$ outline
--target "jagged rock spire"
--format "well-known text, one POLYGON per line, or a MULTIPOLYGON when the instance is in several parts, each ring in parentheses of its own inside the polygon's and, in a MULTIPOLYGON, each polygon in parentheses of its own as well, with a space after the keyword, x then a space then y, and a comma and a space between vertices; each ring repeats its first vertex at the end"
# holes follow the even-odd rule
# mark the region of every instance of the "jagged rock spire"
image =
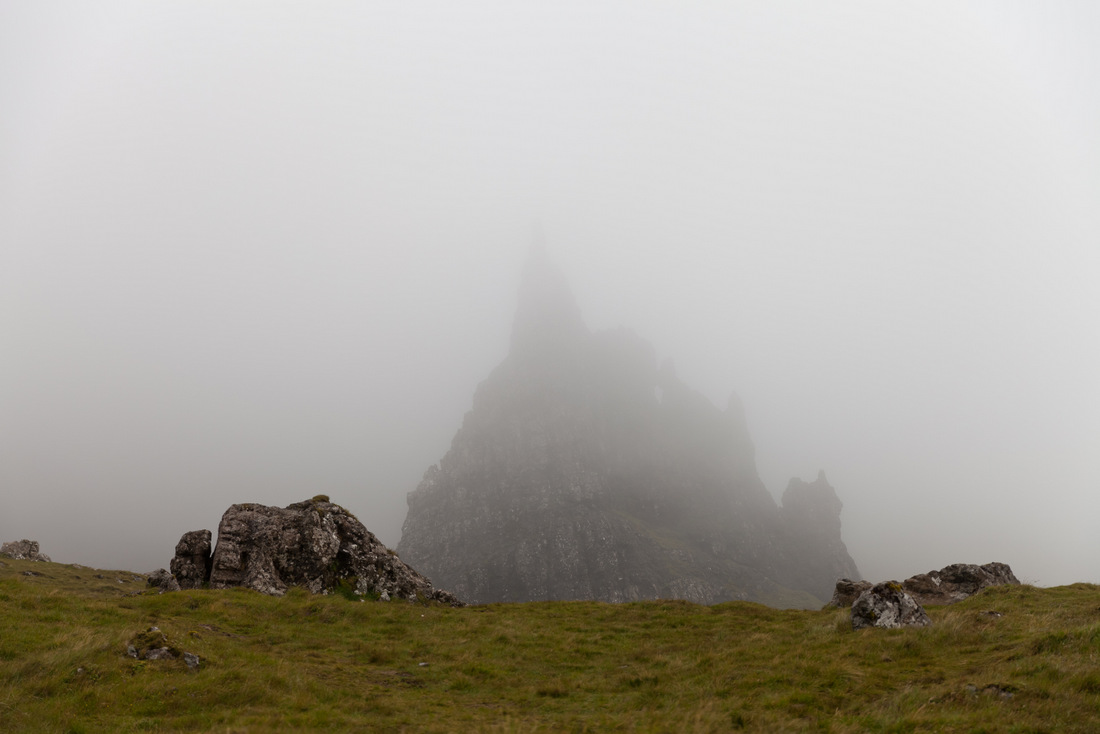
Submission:
POLYGON ((830 486, 789 490, 781 510, 759 478, 743 413, 737 400, 724 412, 678 379, 670 361, 659 370, 654 347, 626 328, 589 332, 561 272, 551 262, 537 236, 524 268, 509 355, 480 385, 448 452, 408 497, 409 510, 399 547, 400 557, 464 599, 477 602, 585 599, 616 601, 677 597, 709 604, 738 598, 818 609, 839 576, 859 577, 840 539, 839 504, 830 486))
POLYGON ((535 240, 528 254, 519 291, 517 309, 512 331, 511 342, 512 353, 522 358, 528 356, 541 357, 574 344, 588 332, 571 291, 562 273, 549 259, 542 237, 536 232, 535 240))

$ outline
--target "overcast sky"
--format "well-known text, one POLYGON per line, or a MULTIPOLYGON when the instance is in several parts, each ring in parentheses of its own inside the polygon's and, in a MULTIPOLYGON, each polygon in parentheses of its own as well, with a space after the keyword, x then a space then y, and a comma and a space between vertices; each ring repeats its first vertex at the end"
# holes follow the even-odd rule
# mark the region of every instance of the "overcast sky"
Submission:
POLYGON ((0 541, 35 538, 55 560, 144 571, 167 565, 183 531, 215 527, 229 503, 286 504, 324 492, 353 511, 388 545, 397 545, 407 494, 446 450, 480 382, 505 355, 521 264, 538 222, 591 327, 630 326, 675 362, 680 377, 723 407, 732 391, 745 403, 762 479, 778 499, 792 475, 812 480, 822 468, 844 502, 843 533, 851 553, 869 579, 901 578, 955 562, 1007 561, 1023 580, 1046 585, 1100 580, 1100 8, 1096 3, 332 3, 0 2, 0 541))

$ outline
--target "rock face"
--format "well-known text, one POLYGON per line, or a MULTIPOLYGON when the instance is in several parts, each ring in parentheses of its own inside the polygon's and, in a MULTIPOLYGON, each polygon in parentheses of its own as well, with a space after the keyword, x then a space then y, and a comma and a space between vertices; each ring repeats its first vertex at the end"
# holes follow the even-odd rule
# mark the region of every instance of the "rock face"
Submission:
POLYGON ((853 629, 876 627, 890 629, 904 627, 917 627, 930 625, 931 621, 921 605, 902 589, 901 585, 893 581, 878 584, 860 594, 852 606, 851 619, 853 629))
MULTIPOLYGON (((201 579, 196 586, 208 583, 212 589, 245 586, 269 595, 283 595, 289 586, 300 586, 314 593, 325 593, 342 586, 360 595, 385 599, 400 598, 412 601, 433 601, 453 606, 462 606, 462 602, 448 592, 434 588, 428 580, 404 563, 371 533, 347 510, 321 496, 282 508, 249 503, 232 505, 224 514, 219 525, 217 546, 212 556, 210 577, 201 579)), ((178 567, 188 571, 201 567, 193 558, 202 555, 203 532, 208 545, 209 531, 193 531, 184 535, 177 547, 178 567)))
POLYGON ((940 570, 916 575, 903 582, 903 588, 923 605, 937 605, 950 604, 966 598, 989 586, 1012 584, 1021 584, 1007 564, 994 562, 979 566, 972 564, 952 564, 940 570))
POLYGON ((170 569, 182 589, 201 588, 210 577, 212 568, 211 535, 210 530, 189 531, 182 536, 175 549, 175 555, 170 564, 170 569))
MULTIPOLYGON (((940 570, 912 576, 899 585, 921 605, 943 605, 960 601, 990 586, 1020 583, 1007 564, 994 562, 979 566, 972 564, 952 564, 940 570)), ((855 581, 845 578, 837 581, 829 606, 849 607, 861 593, 873 585, 867 581, 855 581)))
POLYGON ((817 607, 830 595, 836 578, 859 574, 840 537, 840 501, 822 473, 812 484, 793 479, 778 507, 759 478, 741 403, 734 396, 723 411, 679 380, 670 362, 658 367, 654 348, 626 328, 592 334, 586 327, 561 275, 536 248, 526 267, 508 356, 477 389, 471 409, 441 462, 427 471, 420 486, 408 496, 409 509, 398 551, 412 564, 466 600, 474 602, 586 599, 613 601, 678 597, 706 604, 743 598, 783 606, 817 607))
POLYGON ((20 540, 4 543, 0 548, 0 554, 11 556, 13 559, 46 562, 50 562, 50 557, 39 552, 39 542, 25 539, 20 540))

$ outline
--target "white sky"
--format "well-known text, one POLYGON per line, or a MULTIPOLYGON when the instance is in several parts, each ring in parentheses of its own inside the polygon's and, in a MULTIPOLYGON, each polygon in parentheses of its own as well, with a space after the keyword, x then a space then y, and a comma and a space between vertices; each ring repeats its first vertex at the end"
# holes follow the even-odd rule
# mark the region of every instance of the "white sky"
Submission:
POLYGON ((0 540, 34 537, 55 560, 138 570, 166 566, 180 533, 216 524, 229 503, 249 501, 283 505, 323 492, 353 511, 390 546, 398 541, 407 493, 445 451, 481 379, 504 357, 522 256, 539 221, 591 327, 631 326, 675 362, 680 376, 722 406, 732 390, 745 401, 762 479, 778 497, 792 475, 811 479, 823 468, 844 502, 844 539, 868 579, 900 578, 955 562, 1007 561, 1022 579, 1044 585, 1100 579, 1100 6, 1093 3, 306 3, 0 2, 0 540))

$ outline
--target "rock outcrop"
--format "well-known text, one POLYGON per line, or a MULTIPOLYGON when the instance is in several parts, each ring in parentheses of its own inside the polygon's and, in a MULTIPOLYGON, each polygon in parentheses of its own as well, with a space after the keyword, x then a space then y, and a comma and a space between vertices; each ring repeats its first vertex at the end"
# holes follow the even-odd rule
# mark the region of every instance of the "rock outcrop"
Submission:
POLYGON ((170 564, 170 569, 182 589, 201 588, 210 578, 212 568, 211 531, 204 530, 186 532, 177 544, 175 551, 175 555, 170 564))
POLYGON ((923 605, 944 605, 963 600, 985 588, 998 585, 1020 585, 1008 564, 994 562, 979 566, 974 564, 952 564, 940 570, 916 575, 903 582, 902 587, 923 605))
POLYGON ((412 564, 466 600, 474 602, 586 599, 613 601, 677 597, 707 604, 743 598, 781 606, 818 607, 830 595, 835 579, 859 574, 840 537, 840 501, 822 473, 812 484, 793 480, 779 507, 759 479, 742 405, 734 396, 723 411, 679 380, 669 361, 659 367, 653 347, 626 328, 592 334, 586 327, 562 277, 537 248, 526 266, 508 356, 480 386, 449 451, 408 497, 409 509, 398 551, 412 564))
MULTIPOLYGON (((463 606, 462 602, 449 592, 434 588, 429 580, 407 565, 373 535, 349 511, 321 496, 283 508, 250 503, 232 505, 224 514, 218 528, 218 541, 211 560, 209 576, 196 580, 187 574, 189 589, 206 584, 215 589, 242 586, 272 595, 283 595, 290 586, 302 587, 314 593, 327 593, 340 587, 365 598, 400 599, 463 606)), ((210 539, 209 531, 192 531, 184 535, 177 546, 175 566, 189 574, 204 566, 202 538, 210 539)))
MULTIPOLYGON (((1009 566, 1003 563, 995 562, 979 566, 972 564, 953 564, 939 570, 913 576, 900 583, 901 588, 922 605, 944 605, 960 601, 987 587, 999 585, 1016 585, 1020 584, 1009 566)), ((833 596, 828 606, 849 607, 861 593, 873 585, 867 581, 854 581, 844 577, 836 582, 833 596)))
POLYGON ((16 560, 23 560, 45 562, 50 562, 49 556, 41 553, 39 547, 39 542, 25 539, 16 541, 3 543, 0 547, 0 555, 6 555, 11 557, 16 560))
POLYGON ((860 594, 851 607, 851 620, 853 629, 861 629, 867 627, 874 627, 890 629, 904 627, 918 627, 930 625, 931 621, 922 606, 907 593, 897 581, 890 581, 877 584, 860 594))

